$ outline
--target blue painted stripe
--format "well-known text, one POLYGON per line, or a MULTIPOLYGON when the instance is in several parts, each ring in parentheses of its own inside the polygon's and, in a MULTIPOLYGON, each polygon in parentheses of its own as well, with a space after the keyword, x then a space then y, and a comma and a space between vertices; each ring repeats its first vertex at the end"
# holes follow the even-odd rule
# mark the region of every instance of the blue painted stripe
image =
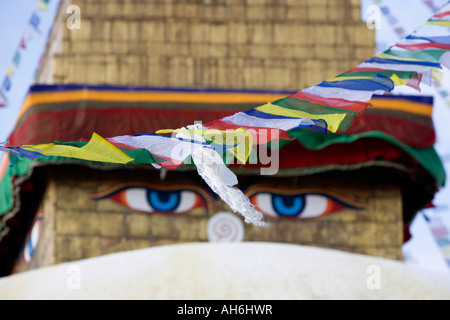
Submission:
POLYGON ((44 85, 34 85, 30 87, 29 92, 42 92, 65 91, 75 91, 89 89, 89 90, 108 91, 116 91, 131 92, 135 91, 140 92, 148 91, 153 92, 173 92, 196 93, 232 93, 265 94, 280 94, 289 95, 295 93, 296 91, 263 90, 230 89, 218 88, 194 88, 172 87, 141 87, 127 86, 105 85, 85 85, 81 84, 53 85, 44 85))
POLYGON ((409 95, 408 95, 373 95, 371 100, 379 99, 400 100, 408 100, 412 102, 427 104, 427 106, 431 108, 433 107, 434 97, 432 96, 409 95))

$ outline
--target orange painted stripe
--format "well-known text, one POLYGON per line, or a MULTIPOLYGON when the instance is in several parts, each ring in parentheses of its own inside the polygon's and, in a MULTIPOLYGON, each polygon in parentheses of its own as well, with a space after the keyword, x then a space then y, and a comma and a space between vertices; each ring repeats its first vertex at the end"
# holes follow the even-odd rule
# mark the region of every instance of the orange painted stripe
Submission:
POLYGON ((430 117, 432 116, 432 106, 427 104, 420 103, 407 101, 405 100, 397 101, 393 99, 386 99, 378 98, 370 101, 373 108, 385 109, 402 111, 415 114, 424 115, 430 117))
POLYGON ((80 90, 78 91, 54 92, 49 93, 45 92, 38 92, 29 94, 26 99, 19 114, 19 118, 31 107, 36 104, 53 103, 69 102, 87 100, 105 101, 124 102, 128 101, 139 102, 169 102, 192 103, 251 103, 256 102, 264 103, 286 97, 285 95, 265 93, 214 93, 170 92, 157 92, 159 91, 145 92, 101 91, 89 90, 80 90))

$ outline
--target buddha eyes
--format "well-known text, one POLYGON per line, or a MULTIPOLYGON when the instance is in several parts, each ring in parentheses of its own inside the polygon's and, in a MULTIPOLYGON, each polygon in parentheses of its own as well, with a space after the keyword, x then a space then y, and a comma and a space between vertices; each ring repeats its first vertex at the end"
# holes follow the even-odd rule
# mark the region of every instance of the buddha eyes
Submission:
POLYGON ((182 191, 178 190, 170 191, 166 191, 154 190, 146 188, 128 188, 121 191, 116 195, 110 198, 129 208, 138 211, 152 213, 158 212, 161 213, 180 213, 189 211, 196 207, 204 205, 204 200, 192 191, 182 191))
POLYGON ((309 192, 285 195, 287 194, 279 194, 272 192, 261 192, 253 194, 249 197, 252 204, 264 214, 277 218, 285 218, 304 219, 320 217, 340 210, 346 208, 361 208, 363 204, 357 203, 350 199, 345 199, 342 196, 338 198, 324 193, 309 193, 309 192))
POLYGON ((130 209, 142 212, 151 213, 160 213, 177 214, 191 211, 195 208, 208 208, 206 199, 198 192, 194 190, 182 189, 184 190, 159 190, 150 186, 136 186, 130 185, 128 186, 123 186, 94 195, 94 199, 102 199, 107 198, 124 206, 130 209))
MULTIPOLYGON (((193 185, 180 186, 174 187, 162 186, 140 183, 128 183, 115 186, 92 195, 95 200, 109 199, 129 209, 141 212, 150 213, 178 214, 189 212, 197 208, 203 208, 209 212, 213 212, 212 199, 206 191, 193 185)), ((274 188, 263 189, 259 187, 246 193, 251 203, 264 214, 276 218, 306 219, 319 217, 347 208, 359 209, 363 208, 363 204, 341 195, 323 190, 281 190, 274 188)))

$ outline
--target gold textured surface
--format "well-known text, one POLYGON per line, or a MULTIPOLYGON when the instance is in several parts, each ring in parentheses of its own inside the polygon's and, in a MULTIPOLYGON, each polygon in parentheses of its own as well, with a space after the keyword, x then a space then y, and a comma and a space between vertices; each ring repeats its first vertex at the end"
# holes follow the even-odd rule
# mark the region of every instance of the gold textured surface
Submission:
POLYGON ((313 85, 343 72, 373 55, 375 51, 373 30, 368 29, 360 18, 360 1, 338 0, 319 1, 249 0, 224 0, 220 1, 194 0, 179 1, 169 0, 140 1, 122 0, 94 1, 86 0, 75 0, 71 2, 81 8, 81 29, 62 28, 62 52, 54 56, 53 75, 55 83, 78 83, 155 86, 170 87, 199 87, 286 90, 296 90, 313 85))

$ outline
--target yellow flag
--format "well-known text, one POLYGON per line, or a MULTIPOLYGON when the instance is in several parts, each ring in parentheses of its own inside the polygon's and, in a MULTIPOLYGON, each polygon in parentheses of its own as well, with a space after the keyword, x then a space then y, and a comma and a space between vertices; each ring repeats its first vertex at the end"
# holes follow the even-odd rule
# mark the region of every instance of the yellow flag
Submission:
POLYGON ((390 78, 394 83, 395 86, 398 86, 407 84, 408 82, 407 80, 403 80, 399 78, 396 74, 393 74, 390 78))
POLYGON ((295 118, 304 118, 316 120, 323 119, 327 124, 328 130, 334 133, 338 130, 340 124, 343 120, 347 114, 313 114, 298 110, 291 109, 285 108, 269 103, 264 105, 256 108, 259 111, 270 114, 283 116, 295 118))
POLYGON ((377 56, 377 57, 385 59, 392 59, 406 61, 421 61, 423 60, 413 58, 409 58, 401 57, 395 55, 384 53, 382 53, 377 56))
POLYGON ((183 133, 188 134, 194 139, 196 134, 219 145, 233 146, 226 150, 232 153, 234 157, 244 164, 248 161, 249 156, 252 150, 253 142, 253 137, 250 132, 242 128, 226 130, 210 129, 187 129, 184 128, 180 129, 164 129, 156 131, 156 134, 183 133))
MULTIPOLYGON (((372 76, 340 76, 332 78, 325 80, 328 81, 335 81, 352 80, 356 80, 371 79, 375 78, 372 76)), ((402 85, 407 83, 407 81, 400 79, 397 75, 393 74, 390 78, 394 83, 396 85, 402 85)))
POLYGON ((43 11, 48 9, 48 5, 46 1, 40 0, 36 3, 35 10, 43 11))
POLYGON ((6 73, 8 76, 12 76, 14 72, 14 66, 11 64, 8 68, 6 73))
POLYGON ((33 151, 38 151, 47 156, 57 156, 92 161, 125 164, 135 159, 128 156, 101 136, 95 133, 93 133, 90 141, 84 146, 80 148, 66 145, 56 145, 52 143, 48 144, 28 145, 21 146, 23 149, 33 151))
POLYGON ((450 26, 450 21, 442 20, 434 20, 430 21, 427 21, 426 24, 432 24, 444 26, 450 26))
POLYGON ((374 77, 372 76, 339 76, 331 78, 330 78, 325 81, 337 81, 350 80, 367 79, 371 79, 374 77))
POLYGON ((441 82, 443 78, 443 73, 437 69, 436 68, 432 68, 432 78, 436 81, 441 82))
MULTIPOLYGON (((232 141, 228 135, 231 134, 233 141, 236 141, 234 148, 230 150, 236 159, 238 159, 241 163, 245 164, 248 160, 249 157, 252 150, 253 142, 253 138, 251 134, 246 130, 242 128, 240 128, 232 131, 228 131, 227 136, 227 141, 232 141)), ((229 142, 226 144, 229 145, 229 142)))

